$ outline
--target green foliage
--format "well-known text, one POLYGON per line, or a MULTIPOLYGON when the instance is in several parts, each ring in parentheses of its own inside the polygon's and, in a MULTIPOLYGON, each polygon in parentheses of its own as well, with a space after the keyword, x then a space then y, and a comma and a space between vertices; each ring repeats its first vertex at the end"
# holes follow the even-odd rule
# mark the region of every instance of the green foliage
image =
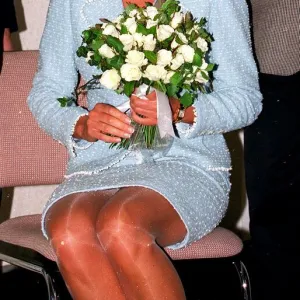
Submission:
MULTIPOLYGON (((199 92, 206 93, 212 90, 212 71, 216 70, 216 65, 212 63, 208 64, 205 70, 200 69, 203 64, 203 58, 208 57, 205 52, 201 51, 197 46, 196 40, 200 37, 206 40, 208 44, 212 42, 213 38, 205 27, 207 21, 204 17, 197 21, 190 12, 184 14, 183 22, 177 27, 175 32, 167 39, 163 41, 157 41, 157 28, 161 24, 169 25, 175 12, 181 11, 180 2, 177 0, 167 0, 158 11, 154 19, 158 21, 158 25, 147 29, 147 22, 148 18, 143 14, 143 9, 133 4, 128 5, 118 19, 120 27, 106 18, 99 19, 102 23, 111 24, 116 27, 120 34, 131 34, 123 23, 130 17, 131 10, 137 9, 140 18, 136 18, 137 26, 136 32, 145 36, 151 34, 153 35, 157 42, 154 51, 146 51, 135 43, 132 50, 142 51, 148 60, 148 64, 157 65, 157 52, 162 49, 168 50, 172 52, 173 58, 177 55, 177 49, 172 49, 171 44, 174 40, 180 45, 190 45, 195 51, 192 63, 183 63, 176 71, 170 79, 169 83, 165 84, 163 79, 154 82, 144 77, 137 81, 132 81, 128 82, 121 78, 121 82, 116 91, 117 94, 124 94, 129 98, 137 87, 143 84, 149 85, 148 91, 152 87, 164 93, 169 97, 173 97, 178 98, 184 107, 190 107, 194 102, 199 92), (200 83, 195 81, 195 68, 201 72, 203 78, 207 80, 206 84, 200 83), (179 38, 178 33, 183 34, 189 42, 185 43, 179 38)), ((103 34, 102 24, 95 24, 94 26, 82 32, 82 43, 76 52, 77 56, 83 58, 88 58, 88 64, 96 67, 101 70, 101 74, 107 70, 114 68, 120 73, 121 66, 125 64, 127 53, 123 50, 124 46, 122 42, 117 38, 113 36, 103 34), (105 43, 114 50, 115 56, 109 59, 99 54, 99 50, 105 43)), ((74 97, 62 97, 57 99, 62 107, 73 106, 79 94, 97 88, 102 88, 99 80, 102 75, 94 75, 92 79, 82 86, 73 93, 74 97)), ((157 130, 157 126, 143 126, 137 125, 138 136, 142 135, 147 148, 152 148, 157 130)), ((114 143, 109 147, 119 149, 123 148, 128 149, 132 142, 130 139, 122 139, 120 143, 114 143)), ((139 71, 144 72, 148 65, 141 66, 139 71)), ((169 72, 171 71, 170 65, 164 68, 169 72)), ((153 6, 148 1, 145 6, 153 6)))
POLYGON ((201 67, 202 63, 202 55, 201 51, 202 50, 198 51, 197 52, 198 48, 195 52, 193 60, 193 65, 200 67, 201 67))
POLYGON ((153 87, 158 90, 164 93, 168 92, 167 91, 166 85, 160 81, 156 81, 153 83, 153 87))
POLYGON ((175 72, 171 78, 170 79, 170 83, 175 86, 179 85, 182 82, 183 78, 182 74, 178 72, 175 72))
POLYGON ((115 49, 118 53, 122 53, 123 52, 123 48, 124 46, 118 38, 108 35, 106 41, 109 46, 115 49))
POLYGON ((208 72, 213 71, 215 68, 215 64, 210 63, 209 65, 208 63, 208 67, 206 69, 208 72))
POLYGON ((149 51, 148 50, 144 51, 144 54, 147 59, 153 64, 156 64, 157 62, 157 57, 156 53, 152 52, 154 51, 149 51))
POLYGON ((72 106, 72 105, 76 100, 74 98, 70 97, 62 97, 57 99, 59 102, 61 107, 67 107, 72 106))
POLYGON ((183 96, 179 99, 181 104, 186 108, 192 105, 194 101, 195 96, 191 93, 187 92, 185 92, 183 96))
POLYGON ((166 85, 167 91, 168 98, 169 97, 175 97, 179 90, 179 87, 176 85, 172 84, 168 84, 166 85))
POLYGON ((104 40, 100 39, 96 39, 92 41, 91 46, 92 50, 96 52, 100 49, 98 48, 102 48, 100 47, 105 44, 104 40))
POLYGON ((133 81, 129 82, 126 82, 124 86, 124 92, 127 97, 130 97, 132 94, 134 90, 135 86, 135 82, 133 81))
POLYGON ((81 46, 77 49, 76 54, 78 57, 86 57, 88 52, 88 50, 85 46, 81 46))

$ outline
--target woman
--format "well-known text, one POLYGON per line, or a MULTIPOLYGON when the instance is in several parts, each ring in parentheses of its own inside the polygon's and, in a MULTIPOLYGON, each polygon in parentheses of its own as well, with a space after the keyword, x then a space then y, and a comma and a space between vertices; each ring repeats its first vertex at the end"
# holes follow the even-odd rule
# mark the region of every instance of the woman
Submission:
MULTIPOLYGON (((253 122, 261 110, 261 98, 258 88, 256 67, 251 53, 247 7, 243 1, 225 0, 182 0, 182 7, 191 11, 196 18, 208 17, 208 29, 214 36, 211 59, 220 66, 215 73, 214 92, 208 95, 200 95, 194 106, 186 110, 183 119, 175 124, 178 136, 166 152, 149 153, 150 158, 143 160, 133 151, 109 149, 109 143, 118 142, 121 137, 129 138, 133 130, 129 118, 115 108, 127 99, 105 89, 89 91, 88 110, 77 106, 61 108, 56 98, 71 94, 77 82, 77 69, 86 81, 96 72, 85 61, 77 57, 75 52, 81 41, 81 31, 98 22, 99 17, 113 19, 123 11, 122 0, 113 0, 108 3, 104 0, 52 0, 40 49, 40 64, 29 99, 29 106, 42 128, 68 148, 70 155, 66 179, 55 191, 44 209, 42 224, 44 233, 50 240, 57 255, 59 268, 73 297, 77 299, 185 299, 184 290, 177 274, 161 247, 181 248, 210 232, 222 219, 228 203, 230 158, 222 133, 243 127, 253 122)), ((134 121, 143 124, 156 124, 156 98, 150 93, 148 102, 132 96, 130 100, 134 121), (136 114, 142 115, 146 118, 139 118, 136 114)), ((169 99, 174 121, 178 121, 179 105, 177 99, 169 99)), ((131 0, 141 6, 145 4, 143 0, 131 0)))

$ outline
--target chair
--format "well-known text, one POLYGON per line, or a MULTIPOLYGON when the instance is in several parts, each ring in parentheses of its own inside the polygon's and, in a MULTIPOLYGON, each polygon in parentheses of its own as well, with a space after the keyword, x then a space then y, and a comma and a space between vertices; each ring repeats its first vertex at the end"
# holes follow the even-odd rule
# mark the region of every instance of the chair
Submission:
MULTIPOLYGON (((0 99, 2 106, 2 115, 0 119, 0 171, 0 187, 28 186, 52 184, 57 184, 62 181, 67 159, 67 155, 63 146, 53 140, 40 130, 28 109, 26 103, 26 99, 29 92, 36 66, 38 51, 22 51, 18 52, 4 53, 3 68, 0 80, 0 99)), ((56 257, 49 244, 40 231, 41 214, 13 217, 0 224, 0 259, 9 263, 42 274, 47 284, 49 300, 61 299, 62 287, 62 280, 56 264, 56 257)), ((243 248, 243 244, 240 238, 232 232, 222 227, 217 227, 214 231, 186 248, 177 250, 166 250, 179 274, 183 278, 193 269, 197 278, 197 262, 212 261, 225 264, 236 271, 240 299, 251 300, 249 279, 246 268, 241 260, 240 254, 243 248)))

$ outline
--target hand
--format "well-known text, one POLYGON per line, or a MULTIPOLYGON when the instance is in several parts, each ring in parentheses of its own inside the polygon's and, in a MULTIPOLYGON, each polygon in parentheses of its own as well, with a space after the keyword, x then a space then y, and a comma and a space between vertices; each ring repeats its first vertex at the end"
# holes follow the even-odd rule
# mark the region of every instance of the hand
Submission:
POLYGON ((94 109, 91 110, 87 116, 82 116, 78 121, 75 126, 73 137, 88 140, 86 141, 93 142, 100 140, 110 143, 117 143, 121 141, 121 138, 130 138, 130 137, 134 130, 134 128, 130 125, 131 121, 129 117, 125 114, 120 111, 116 108, 112 106, 107 104, 100 103, 95 105, 94 109))
POLYGON ((145 96, 149 99, 148 100, 144 100, 134 95, 133 94, 130 98, 130 102, 132 118, 135 122, 144 125, 156 125, 157 123, 157 101, 156 92, 154 91, 149 94, 145 96))

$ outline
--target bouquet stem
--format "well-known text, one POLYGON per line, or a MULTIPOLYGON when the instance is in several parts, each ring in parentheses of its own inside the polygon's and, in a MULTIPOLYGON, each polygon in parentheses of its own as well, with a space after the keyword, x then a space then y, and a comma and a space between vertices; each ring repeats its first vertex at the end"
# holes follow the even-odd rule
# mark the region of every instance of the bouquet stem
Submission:
POLYGON ((156 136, 158 132, 158 128, 156 125, 152 126, 141 125, 137 123, 133 122, 132 124, 135 128, 135 131, 132 136, 128 139, 122 138, 120 143, 112 143, 109 148, 123 149, 136 148, 134 147, 141 148, 152 149, 155 145, 156 136))

